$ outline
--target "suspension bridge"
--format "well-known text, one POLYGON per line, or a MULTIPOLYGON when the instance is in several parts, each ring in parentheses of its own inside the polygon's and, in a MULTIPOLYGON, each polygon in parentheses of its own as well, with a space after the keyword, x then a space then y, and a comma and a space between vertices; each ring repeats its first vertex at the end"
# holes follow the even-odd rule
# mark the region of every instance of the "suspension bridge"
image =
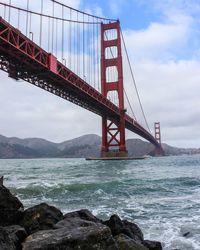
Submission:
POLYGON ((8 0, 10 1, 0 1, 0 69, 6 72, 8 76, 16 80, 23 80, 92 112, 102 117, 102 138, 101 157, 108 157, 113 156, 120 157, 126 157, 128 153, 126 148, 125 129, 128 129, 152 143, 155 147, 155 153, 159 155, 163 154, 161 143, 160 128, 160 123, 156 121, 154 136, 150 131, 141 102, 134 77, 119 20, 109 19, 93 15, 73 8, 65 5, 56 0, 22 1, 8 0), (125 81, 132 81, 132 89, 134 89, 144 126, 137 118, 131 101, 127 93, 129 93, 124 86, 125 81), (128 80, 125 79, 129 76, 128 80))

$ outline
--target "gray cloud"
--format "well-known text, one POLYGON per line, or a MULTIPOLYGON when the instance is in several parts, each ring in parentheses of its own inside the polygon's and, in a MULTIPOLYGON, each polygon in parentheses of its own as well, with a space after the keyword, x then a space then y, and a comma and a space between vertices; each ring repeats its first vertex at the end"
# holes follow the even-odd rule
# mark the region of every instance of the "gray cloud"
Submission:
POLYGON ((7 77, 4 73, 0 72, 1 79, 0 88, 0 92, 1 96, 0 101, 1 110, 0 108, 1 126, 1 133, 9 136, 30 137, 42 137, 54 141, 60 141, 82 135, 85 133, 100 133, 100 118, 93 114, 75 105, 25 82, 17 82, 7 77))

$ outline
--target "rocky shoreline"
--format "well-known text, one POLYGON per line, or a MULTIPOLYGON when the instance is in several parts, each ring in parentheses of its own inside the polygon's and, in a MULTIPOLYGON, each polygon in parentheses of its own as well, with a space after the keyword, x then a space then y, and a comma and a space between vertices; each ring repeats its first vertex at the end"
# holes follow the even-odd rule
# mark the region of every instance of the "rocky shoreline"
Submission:
POLYGON ((3 250, 84 250, 161 250, 162 248, 161 243, 156 241, 144 240, 143 234, 140 228, 134 223, 125 220, 121 220, 118 215, 112 215, 109 220, 103 221, 96 217, 89 211, 85 209, 65 214, 65 215, 58 209, 45 203, 43 203, 27 209, 26 210, 20 200, 16 197, 2 184, 0 184, 0 249, 3 250))

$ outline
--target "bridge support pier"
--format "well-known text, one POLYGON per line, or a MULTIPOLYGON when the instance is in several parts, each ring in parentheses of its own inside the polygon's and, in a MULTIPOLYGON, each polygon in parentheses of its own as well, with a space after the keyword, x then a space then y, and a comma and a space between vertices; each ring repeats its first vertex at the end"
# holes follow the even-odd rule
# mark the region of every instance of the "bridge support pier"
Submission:
POLYGON ((102 140, 101 157, 127 157, 128 155, 128 151, 126 150, 125 139, 125 134, 123 133, 125 130, 125 126, 124 128, 120 126, 121 124, 116 125, 114 122, 107 120, 106 116, 105 118, 104 116, 102 119, 102 140))
POLYGON ((125 114, 126 110, 124 108, 123 78, 122 58, 121 49, 120 26, 119 20, 115 22, 106 24, 101 23, 101 88, 102 94, 106 97, 112 92, 116 92, 118 97, 118 105, 120 112, 120 118, 118 122, 114 122, 111 117, 102 116, 102 142, 101 157, 127 157, 128 153, 126 149, 125 134, 125 114), (115 71, 115 78, 109 77, 109 71, 115 71), (113 39, 113 36, 109 36, 109 31, 116 34, 113 39), (108 56, 108 51, 112 56, 108 56), (114 50, 117 53, 113 53, 114 50))

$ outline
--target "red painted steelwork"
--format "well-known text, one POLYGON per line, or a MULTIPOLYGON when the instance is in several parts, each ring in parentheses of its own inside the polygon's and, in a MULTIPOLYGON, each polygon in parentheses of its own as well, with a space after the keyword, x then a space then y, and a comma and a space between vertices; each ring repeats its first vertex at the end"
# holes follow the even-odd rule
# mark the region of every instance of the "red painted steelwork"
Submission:
MULTIPOLYGON (((22 79, 30 83, 47 91, 86 109, 108 119, 114 123, 119 125, 123 116, 122 112, 123 110, 119 108, 110 101, 102 94, 95 89, 61 63, 52 55, 45 51, 15 28, 8 23, 0 16, 0 69, 8 73, 9 76, 17 80, 22 79)), ((153 136, 128 115, 124 114, 123 122, 125 123, 125 127, 146 139, 157 147, 160 147, 160 145, 153 136)))
POLYGON ((125 117, 123 85, 123 76, 122 61, 121 48, 120 29, 120 25, 119 21, 107 24, 101 24, 101 88, 103 96, 107 97, 108 93, 113 91, 117 91, 119 103, 120 116, 120 120, 116 122, 110 121, 106 114, 102 118, 102 147, 101 152, 102 150, 102 156, 106 155, 109 151, 111 147, 115 147, 119 152, 127 153, 125 142, 125 117), (116 74, 118 79, 114 82, 109 82, 107 78, 106 72, 108 67, 116 67, 117 72, 116 74), (106 52, 105 54, 106 49, 111 49, 111 47, 115 47, 117 52, 116 58, 106 58, 106 52), (106 30, 113 30, 117 33, 117 38, 113 39, 107 38, 110 40, 106 40, 106 30))
POLYGON ((116 119, 119 114, 119 108, 111 102, 95 89, 74 73, 59 62, 58 62, 56 58, 39 47, 36 44, 26 37, 18 30, 13 27, 0 17, 0 44, 1 60, 8 63, 8 71, 9 75, 16 79, 20 78, 30 82, 35 85, 51 92, 51 89, 56 87, 57 92, 64 92, 64 95, 59 93, 58 95, 97 114, 102 115, 102 112, 108 112, 110 117, 116 119), (41 82, 45 82, 46 88, 42 84, 38 84, 37 81, 41 82), (17 77, 13 77, 15 73, 17 77))
POLYGON ((51 54, 49 54, 49 67, 50 71, 55 72, 53 73, 57 74, 57 58, 51 54))

